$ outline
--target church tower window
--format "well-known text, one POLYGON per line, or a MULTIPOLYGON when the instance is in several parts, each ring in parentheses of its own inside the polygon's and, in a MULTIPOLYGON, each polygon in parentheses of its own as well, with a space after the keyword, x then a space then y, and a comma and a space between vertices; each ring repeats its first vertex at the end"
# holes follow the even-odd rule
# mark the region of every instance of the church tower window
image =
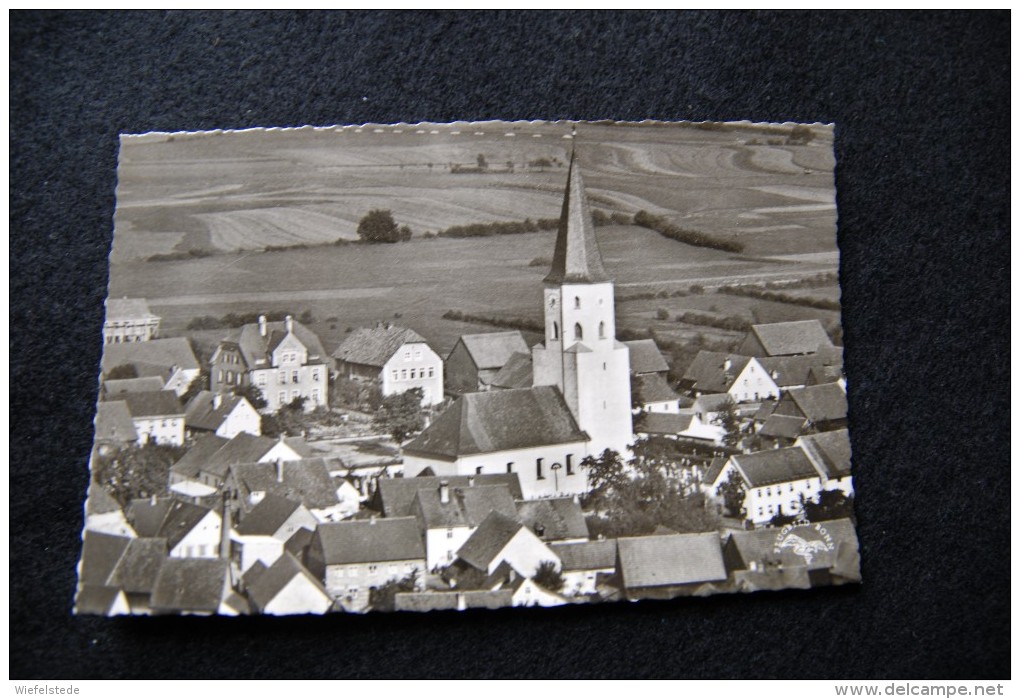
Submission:
POLYGON ((599 324, 599 338, 601 339, 605 339, 605 323, 606 322, 602 321, 599 324))
POLYGON ((574 338, 579 341, 583 339, 583 332, 580 323, 575 323, 574 330, 574 338))
POLYGON ((580 309, 581 305, 580 297, 576 296, 575 295, 574 304, 574 308, 576 309, 580 309))
POLYGON ((554 321, 553 324, 553 328, 552 337, 555 341, 559 339, 559 330, 558 323, 554 321))

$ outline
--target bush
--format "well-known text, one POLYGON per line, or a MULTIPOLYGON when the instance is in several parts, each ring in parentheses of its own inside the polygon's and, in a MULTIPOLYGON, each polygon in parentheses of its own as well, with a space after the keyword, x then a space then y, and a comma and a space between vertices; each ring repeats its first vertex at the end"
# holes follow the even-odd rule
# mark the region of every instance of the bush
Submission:
POLYGON ((665 308, 658 308, 656 312, 656 317, 658 320, 665 321, 669 319, 669 311, 665 308))
POLYGON ((742 252, 744 248, 743 244, 736 241, 721 239, 702 232, 683 228, 672 223, 661 217, 655 216, 641 209, 634 217, 634 224, 656 231, 663 236, 686 244, 737 253, 742 252))
POLYGON ((534 257, 529 263, 529 267, 547 267, 551 265, 552 261, 550 258, 544 257, 534 257))
POLYGON ((560 220, 556 218, 539 219, 534 221, 529 218, 518 222, 499 222, 470 224, 455 226, 439 231, 436 235, 440 237, 458 238, 473 237, 485 237, 497 235, 510 235, 552 230, 557 230, 560 220))
POLYGON ((357 231, 360 239, 368 243, 394 243, 409 240, 412 232, 408 226, 398 226, 389 210, 375 209, 364 216, 359 223, 357 231))

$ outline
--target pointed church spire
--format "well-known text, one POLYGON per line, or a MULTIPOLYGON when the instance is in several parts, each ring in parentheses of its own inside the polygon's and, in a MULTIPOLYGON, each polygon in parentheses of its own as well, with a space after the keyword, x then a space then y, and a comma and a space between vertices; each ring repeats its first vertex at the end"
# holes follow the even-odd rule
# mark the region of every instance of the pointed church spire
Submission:
POLYGON ((576 156, 576 150, 572 150, 570 163, 551 270, 544 281, 548 283, 591 283, 610 281, 605 271, 595 235, 595 230, 576 156))

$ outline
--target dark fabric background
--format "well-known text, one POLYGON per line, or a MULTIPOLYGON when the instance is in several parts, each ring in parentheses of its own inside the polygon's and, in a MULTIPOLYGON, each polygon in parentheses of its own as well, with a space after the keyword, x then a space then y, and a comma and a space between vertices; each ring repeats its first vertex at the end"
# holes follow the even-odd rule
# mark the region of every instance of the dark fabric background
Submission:
POLYGON ((902 14, 696 13, 371 13, 367 14, 101 13, 62 14, 13 12, 10 17, 11 276, 10 669, 11 677, 592 677, 1000 677, 1009 675, 1009 52, 1009 13, 902 14), (117 137, 120 132, 487 118, 664 119, 835 122, 846 358, 864 584, 856 587, 569 609, 298 619, 105 619, 71 617, 94 407, 116 178, 117 137))

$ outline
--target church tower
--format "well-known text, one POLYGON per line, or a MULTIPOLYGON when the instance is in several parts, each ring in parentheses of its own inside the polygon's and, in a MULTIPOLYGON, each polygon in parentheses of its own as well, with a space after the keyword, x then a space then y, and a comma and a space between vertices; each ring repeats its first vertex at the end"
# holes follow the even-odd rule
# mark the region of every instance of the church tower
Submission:
POLYGON ((608 447, 623 455, 633 438, 631 405, 629 349, 615 338, 614 284, 605 272, 595 236, 594 226, 576 156, 572 154, 551 270, 544 280, 545 344, 533 347, 534 386, 557 386, 579 425, 591 438, 590 453, 596 456, 608 447))

